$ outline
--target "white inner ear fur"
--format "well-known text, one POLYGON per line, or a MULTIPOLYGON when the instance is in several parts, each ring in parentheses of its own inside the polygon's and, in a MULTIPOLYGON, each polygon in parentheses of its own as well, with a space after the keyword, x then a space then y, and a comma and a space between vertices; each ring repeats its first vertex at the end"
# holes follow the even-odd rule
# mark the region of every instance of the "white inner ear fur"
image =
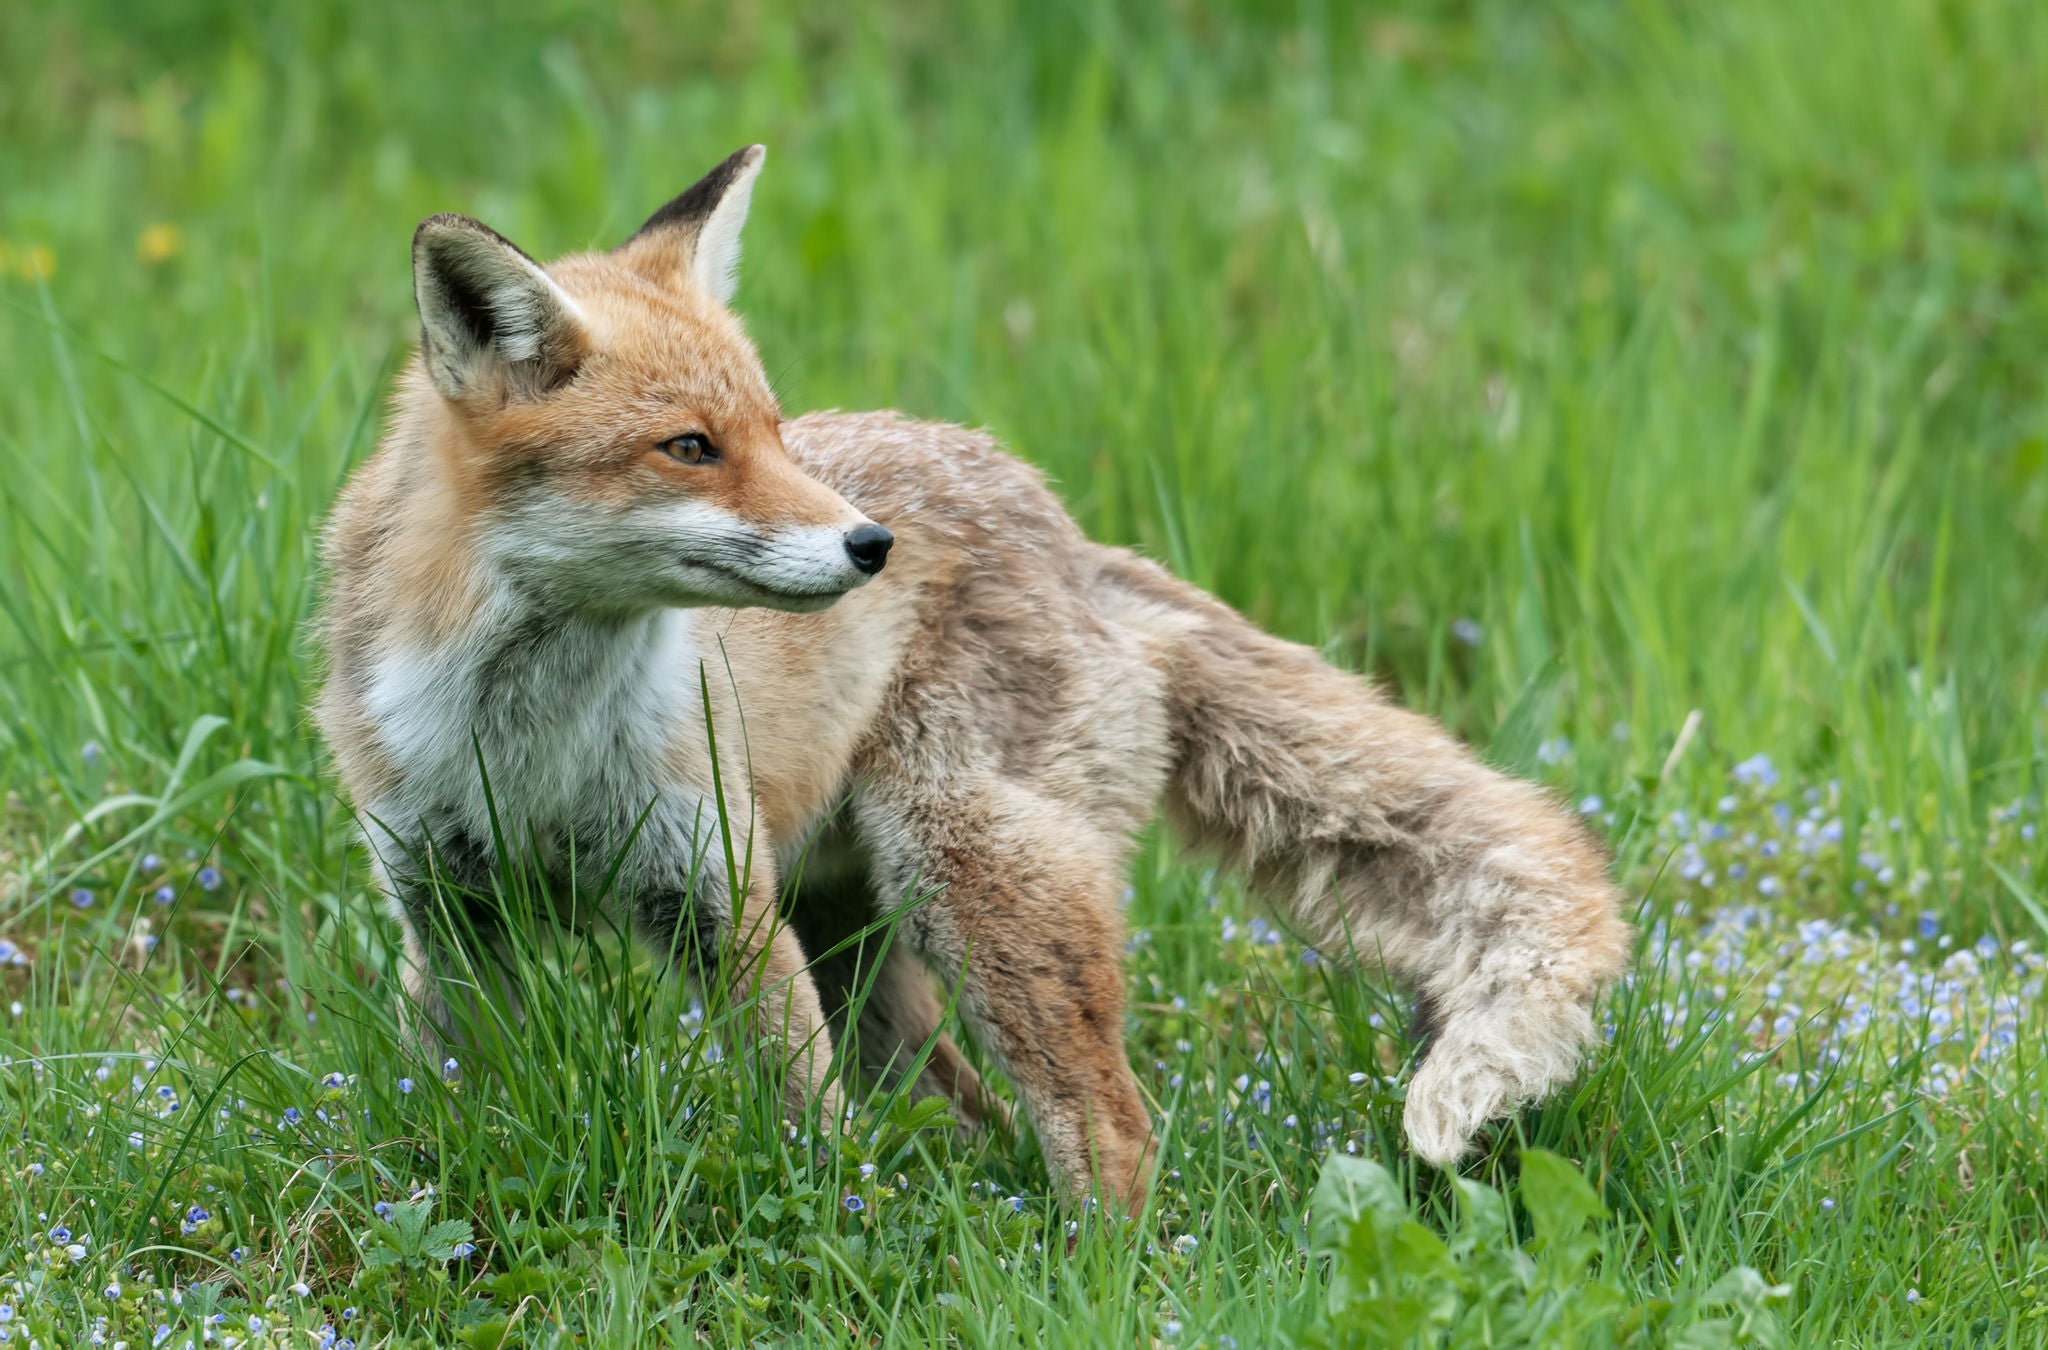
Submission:
POLYGON ((550 337, 585 321, 576 302, 535 263, 493 237, 459 227, 448 227, 423 243, 416 288, 419 311, 429 341, 428 364, 436 384, 447 397, 458 397, 491 360, 514 364, 541 357, 550 337), (481 294, 490 319, 491 341, 478 344, 470 319, 465 316, 458 297, 481 294))
POLYGON ((737 289, 742 230, 748 214, 753 186, 765 159, 765 148, 756 146, 701 227, 691 262, 691 278, 722 305, 729 304, 737 289))

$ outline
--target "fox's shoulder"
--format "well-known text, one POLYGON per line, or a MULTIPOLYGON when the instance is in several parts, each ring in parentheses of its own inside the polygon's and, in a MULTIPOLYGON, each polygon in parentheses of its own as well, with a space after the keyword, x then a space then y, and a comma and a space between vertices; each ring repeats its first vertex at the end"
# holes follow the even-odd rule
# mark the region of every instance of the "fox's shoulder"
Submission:
POLYGON ((1039 469, 1007 451, 993 434, 983 429, 913 418, 897 411, 846 412, 830 410, 806 414, 783 426, 784 445, 799 467, 822 480, 891 529, 951 535, 962 543, 981 544, 990 534, 1034 536, 1041 547, 1050 535, 1079 542, 1079 533, 1039 469))

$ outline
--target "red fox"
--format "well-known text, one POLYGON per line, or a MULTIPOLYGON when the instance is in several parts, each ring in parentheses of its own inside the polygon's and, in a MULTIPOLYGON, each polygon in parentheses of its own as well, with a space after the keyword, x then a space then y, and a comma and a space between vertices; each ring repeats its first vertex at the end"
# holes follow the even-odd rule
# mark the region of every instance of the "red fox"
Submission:
POLYGON ((1192 845, 1222 853, 1324 955, 1351 955, 1411 982, 1430 1046, 1406 1093, 1404 1131, 1419 1158, 1452 1165, 1484 1124, 1566 1081, 1592 1037, 1595 994, 1623 969, 1630 937, 1602 849, 1542 790, 1489 768, 1442 729, 1138 556, 1087 541, 1037 474, 979 432, 884 413, 783 415, 753 345, 727 306, 762 146, 736 152, 614 249, 541 265, 474 219, 438 214, 420 224, 412 247, 421 336, 379 449, 347 485, 326 532, 325 683, 316 710, 405 946, 407 996, 428 1045, 448 1033, 450 951, 431 920, 437 877, 488 896, 498 831, 565 877, 569 852, 618 850, 617 911, 654 947, 726 954, 702 970, 755 989, 754 1016, 787 1054, 789 1099, 839 1113, 832 1045, 853 1038, 865 1069, 885 1077, 931 1046, 915 1091, 950 1095, 969 1127, 1003 1111, 941 1027, 943 981, 972 1034, 1015 1087, 1060 1188, 1138 1207, 1152 1176, 1154 1123, 1126 1057, 1120 895, 1133 838, 1159 807, 1192 845), (911 898, 851 1027, 845 963, 808 959, 911 898), (814 846, 834 814, 858 887, 802 887, 779 919, 777 870, 814 846), (741 890, 717 847, 716 768, 736 845, 754 859, 741 890))

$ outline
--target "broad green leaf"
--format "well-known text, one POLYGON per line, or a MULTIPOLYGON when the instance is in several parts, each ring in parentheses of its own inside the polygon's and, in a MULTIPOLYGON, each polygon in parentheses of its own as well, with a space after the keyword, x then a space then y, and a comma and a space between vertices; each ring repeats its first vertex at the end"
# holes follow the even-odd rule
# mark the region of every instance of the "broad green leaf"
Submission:
POLYGON ((1520 1198, 1531 1219, 1537 1238, 1554 1247, 1565 1248, 1589 1225, 1606 1217, 1604 1206, 1576 1167, 1556 1154, 1540 1149, 1525 1149, 1521 1156, 1520 1198))

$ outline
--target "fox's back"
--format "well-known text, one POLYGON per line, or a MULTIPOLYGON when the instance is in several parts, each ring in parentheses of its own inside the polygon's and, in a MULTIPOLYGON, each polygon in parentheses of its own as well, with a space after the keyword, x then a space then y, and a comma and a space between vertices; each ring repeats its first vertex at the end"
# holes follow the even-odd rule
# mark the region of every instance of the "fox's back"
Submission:
MULTIPOLYGON (((1004 451, 987 433, 895 413, 809 413, 783 428, 791 459, 897 535, 889 569, 873 583, 819 616, 741 611, 735 627, 759 628, 802 672, 815 704, 838 703, 837 689, 862 689, 858 742, 900 745, 907 739, 959 763, 1001 763, 1007 791, 1040 792, 1088 809, 1108 833, 1141 826, 1166 772, 1168 747, 1159 656, 1165 632, 1179 623, 1168 611, 1105 580, 1146 563, 1086 539, 1036 469, 1004 451)), ((862 744, 850 746, 848 778, 858 776, 862 744)), ((772 703, 789 711, 807 701, 781 694, 772 703)), ((800 717, 812 747, 824 727, 800 717)))

